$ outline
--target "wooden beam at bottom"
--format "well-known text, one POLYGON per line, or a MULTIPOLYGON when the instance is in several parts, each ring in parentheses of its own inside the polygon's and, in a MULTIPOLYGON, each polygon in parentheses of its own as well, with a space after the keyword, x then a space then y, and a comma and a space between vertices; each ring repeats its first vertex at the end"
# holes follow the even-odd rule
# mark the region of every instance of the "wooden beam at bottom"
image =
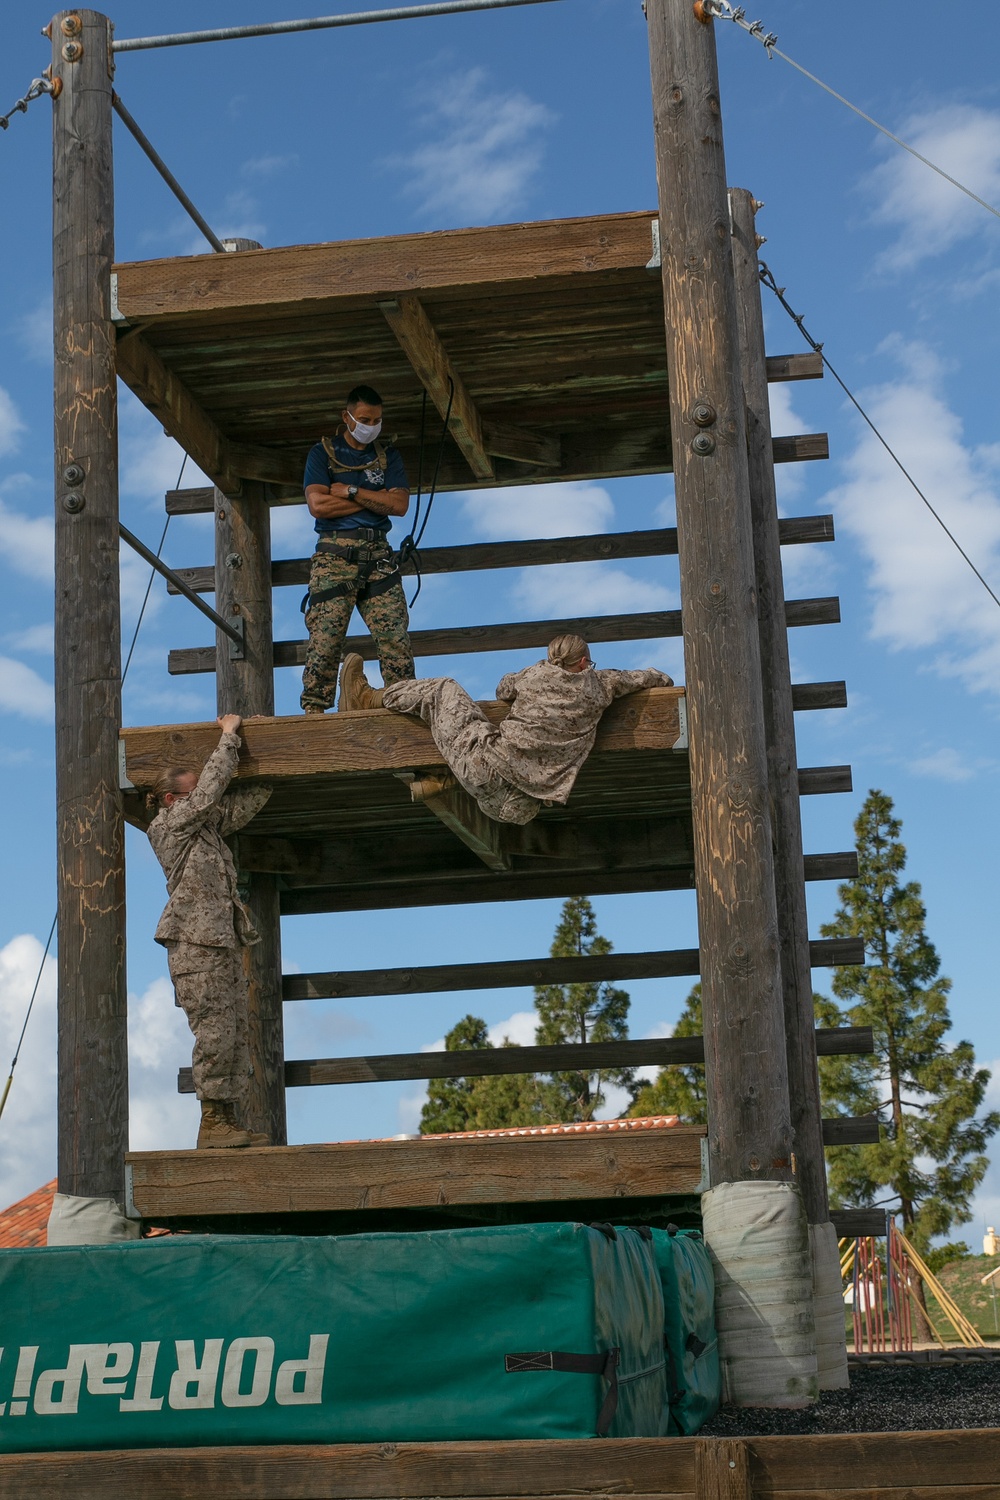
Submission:
POLYGON ((427 1138, 415 1141, 372 1141, 217 1152, 195 1151, 126 1154, 131 1203, 142 1218, 391 1209, 450 1204, 544 1202, 594 1198, 622 1198, 699 1192, 702 1184, 702 1127, 675 1126, 638 1132, 482 1139, 427 1138))
MULTIPOLYGON (((733 1440, 674 1438, 413 1443, 269 1445, 5 1454, 0 1459, 0 1500, 106 1500, 110 1494, 133 1500, 188 1500, 195 1495, 221 1500, 446 1500, 560 1500, 627 1496, 632 1500, 695 1500, 696 1449, 733 1440)), ((951 1431, 818 1434, 742 1439, 750 1456, 756 1500, 967 1500, 999 1500, 1000 1428, 951 1431)))
MULTIPOLYGON (((631 953, 612 953, 600 956, 579 956, 431 966, 290 974, 283 976, 283 1000, 291 1001, 428 994, 481 989, 694 976, 699 972, 698 948, 631 953)), ((814 967, 864 964, 865 948, 861 939, 821 939, 810 942, 810 958, 814 967)))
POLYGON ((751 1500, 752 1495, 748 1446, 744 1439, 697 1439, 695 1454, 695 1491, 697 1500, 751 1500))

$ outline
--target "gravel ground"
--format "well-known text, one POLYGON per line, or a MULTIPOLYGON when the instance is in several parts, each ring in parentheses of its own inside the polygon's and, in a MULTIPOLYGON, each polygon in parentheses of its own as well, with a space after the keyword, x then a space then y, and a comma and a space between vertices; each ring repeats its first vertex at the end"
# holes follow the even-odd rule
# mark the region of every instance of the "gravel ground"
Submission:
POLYGON ((850 1368, 850 1390, 823 1393, 817 1405, 800 1411, 724 1408, 702 1430, 702 1435, 722 1437, 962 1429, 1000 1426, 1000 1358, 984 1362, 963 1362, 952 1365, 869 1365, 850 1368))

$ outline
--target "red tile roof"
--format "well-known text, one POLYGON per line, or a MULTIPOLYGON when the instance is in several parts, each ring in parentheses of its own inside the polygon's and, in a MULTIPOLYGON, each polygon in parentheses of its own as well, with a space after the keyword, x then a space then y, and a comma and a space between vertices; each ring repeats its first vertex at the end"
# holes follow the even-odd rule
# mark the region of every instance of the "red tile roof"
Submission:
POLYGON ((463 1132, 445 1133, 441 1135, 422 1136, 421 1139, 488 1139, 504 1137, 552 1136, 639 1131, 672 1127, 680 1123, 678 1115, 660 1115, 656 1116, 558 1124, 533 1127, 505 1128, 463 1132))
POLYGON ((57 1184, 54 1179, 0 1213, 0 1248, 35 1248, 45 1246, 47 1242, 47 1224, 57 1184))

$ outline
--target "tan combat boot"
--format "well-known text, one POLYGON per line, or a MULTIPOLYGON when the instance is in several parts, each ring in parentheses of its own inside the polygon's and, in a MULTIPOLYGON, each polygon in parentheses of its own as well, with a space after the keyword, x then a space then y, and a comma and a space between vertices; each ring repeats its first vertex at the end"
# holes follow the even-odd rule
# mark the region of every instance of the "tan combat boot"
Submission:
POLYGON ((233 1101, 202 1100, 201 1102, 202 1117, 197 1142, 197 1149, 235 1148, 268 1143, 256 1139, 254 1134, 236 1124, 233 1101))
POLYGON ((362 657, 354 652, 345 656, 340 677, 340 696, 338 704, 338 711, 346 711, 381 708, 384 689, 373 689, 364 676, 364 665, 362 657))

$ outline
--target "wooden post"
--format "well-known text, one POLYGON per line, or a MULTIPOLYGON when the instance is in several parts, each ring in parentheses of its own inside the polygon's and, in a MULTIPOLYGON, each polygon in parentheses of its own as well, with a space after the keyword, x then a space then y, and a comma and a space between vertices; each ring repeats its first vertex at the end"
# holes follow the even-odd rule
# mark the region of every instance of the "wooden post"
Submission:
MULTIPOLYGON (((245 717, 274 714, 272 603, 269 508, 264 484, 244 481, 239 498, 215 491, 216 543, 216 608, 224 617, 241 617, 245 634, 244 659, 234 659, 229 639, 218 630, 216 648, 218 713, 235 712, 245 717)), ((249 1126, 267 1134, 273 1145, 286 1144, 285 1086, 279 897, 275 875, 255 873, 246 877, 246 899, 262 942, 243 951, 249 987, 249 1042, 252 1065, 249 1126)))
POLYGON ((803 856, 796 747, 774 474, 755 221, 756 204, 749 191, 738 189, 731 191, 733 254, 742 355, 742 379, 746 407, 747 439, 769 783, 791 1119, 798 1180, 809 1224, 821 1224, 830 1220, 822 1131, 803 856))
POLYGON ((652 83, 688 709, 709 1124, 711 1183, 791 1179, 791 1137, 772 855, 745 424, 725 167, 713 26, 699 19, 690 0, 647 0, 652 83))
POLYGON ((752 1494, 748 1447, 745 1441, 738 1439, 711 1438, 695 1440, 695 1500, 751 1500, 752 1494))
POLYGON ((124 828, 118 780, 118 735, 121 719, 118 517, 117 403, 113 325, 110 316, 110 274, 113 257, 112 129, 110 27, 107 18, 91 10, 62 11, 52 20, 53 76, 63 87, 53 103, 55 494, 55 654, 58 940, 58 1184, 61 1194, 122 1200, 128 1116, 125 944, 124 828))

